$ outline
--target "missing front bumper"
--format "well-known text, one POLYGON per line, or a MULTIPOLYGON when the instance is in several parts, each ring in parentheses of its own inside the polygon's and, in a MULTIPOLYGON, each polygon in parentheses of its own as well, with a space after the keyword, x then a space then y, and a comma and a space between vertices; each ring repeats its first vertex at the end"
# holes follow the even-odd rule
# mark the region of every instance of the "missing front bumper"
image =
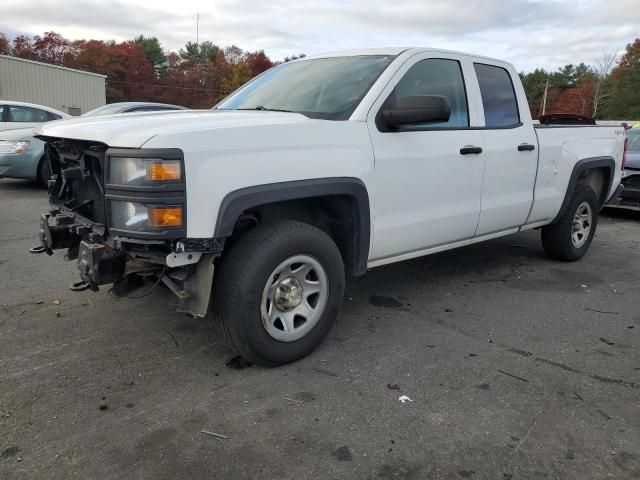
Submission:
POLYGON ((176 311, 198 317, 205 317, 209 306, 214 272, 214 262, 222 250, 216 242, 202 246, 193 240, 178 243, 178 250, 168 254, 162 249, 154 253, 150 250, 160 247, 158 240, 148 242, 146 251, 139 248, 147 242, 136 240, 137 250, 130 251, 117 242, 106 242, 103 228, 99 225, 92 225, 89 221, 77 216, 71 216, 58 210, 53 210, 49 213, 40 216, 40 246, 31 249, 33 253, 46 253, 51 255, 54 250, 67 249, 66 260, 77 260, 77 267, 81 280, 70 287, 74 291, 92 290, 97 291, 100 285, 114 284, 114 292, 126 297, 131 291, 144 285, 144 278, 158 278, 175 294, 179 301, 176 311), (185 251, 187 245, 189 250, 185 251))

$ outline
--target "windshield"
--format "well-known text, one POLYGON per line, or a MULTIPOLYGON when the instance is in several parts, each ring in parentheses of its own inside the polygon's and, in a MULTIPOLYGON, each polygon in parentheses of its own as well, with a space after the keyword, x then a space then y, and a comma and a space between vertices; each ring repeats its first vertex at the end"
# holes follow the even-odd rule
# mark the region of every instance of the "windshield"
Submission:
POLYGON ((88 112, 81 116, 98 116, 114 114, 120 113, 124 107, 121 105, 104 105, 88 112))
POLYGON ((282 64, 269 70, 252 81, 216 106, 215 109, 246 110, 271 110, 296 112, 315 118, 335 120, 346 120, 379 76, 395 57, 391 56, 352 56, 315 59, 282 64))
POLYGON ((627 151, 632 152, 636 152, 640 153, 640 128, 636 131, 627 131, 628 145, 627 151))

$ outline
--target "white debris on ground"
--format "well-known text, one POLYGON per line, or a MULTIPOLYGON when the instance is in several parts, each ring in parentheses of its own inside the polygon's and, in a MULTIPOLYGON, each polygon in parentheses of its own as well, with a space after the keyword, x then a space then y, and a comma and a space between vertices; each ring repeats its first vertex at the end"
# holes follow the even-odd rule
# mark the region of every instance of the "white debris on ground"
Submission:
POLYGON ((401 395, 398 400, 403 404, 407 402, 413 402, 413 400, 409 397, 406 395, 401 395))

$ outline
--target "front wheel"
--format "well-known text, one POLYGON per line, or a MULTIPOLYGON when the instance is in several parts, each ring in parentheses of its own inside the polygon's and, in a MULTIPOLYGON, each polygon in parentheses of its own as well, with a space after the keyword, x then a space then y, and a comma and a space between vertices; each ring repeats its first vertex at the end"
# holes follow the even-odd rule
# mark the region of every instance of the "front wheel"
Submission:
POLYGON ((232 347, 249 361, 266 366, 275 366, 294 361, 311 353, 327 334, 339 312, 343 297, 345 280, 344 267, 340 252, 331 238, 321 230, 309 224, 293 221, 283 221, 273 225, 260 225, 243 235, 229 250, 223 259, 214 286, 213 314, 232 347))
POLYGON ((51 177, 51 171, 48 159, 46 155, 41 158, 41 159, 38 165, 37 172, 37 176, 36 180, 39 186, 47 187, 49 178, 51 177))
POLYGON ((598 202, 595 192, 586 185, 575 192, 567 208, 559 220, 555 224, 542 227, 542 241, 545 252, 551 258, 564 261, 575 261, 581 258, 588 251, 596 230, 598 218, 598 202))

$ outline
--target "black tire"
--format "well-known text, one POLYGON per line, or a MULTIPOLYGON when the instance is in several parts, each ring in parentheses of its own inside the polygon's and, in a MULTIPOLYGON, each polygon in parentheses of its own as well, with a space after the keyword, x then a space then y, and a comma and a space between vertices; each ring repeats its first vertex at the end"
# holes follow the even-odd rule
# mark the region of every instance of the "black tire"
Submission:
POLYGON ((344 264, 339 250, 331 238, 321 230, 311 225, 295 221, 282 221, 271 225, 258 225, 244 235, 225 253, 214 280, 213 304, 210 310, 232 348, 249 361, 264 366, 273 367, 297 360, 311 353, 323 340, 338 315, 343 300, 345 281, 344 264), (294 341, 278 341, 269 333, 263 323, 260 310, 265 286, 272 272, 283 262, 296 255, 307 255, 318 261, 326 273, 328 294, 323 312, 317 316, 317 324, 304 336, 294 341))
POLYGON ((51 175, 50 165, 49 164, 48 159, 45 154, 41 159, 38 166, 37 173, 37 177, 36 182, 37 180, 38 185, 42 186, 46 188, 48 184, 48 180, 50 179, 51 175))
POLYGON ((567 261, 576 261, 583 257, 589 248, 594 236, 597 227, 599 206, 597 197, 594 191, 589 186, 582 186, 575 191, 564 213, 556 223, 543 227, 541 236, 544 250, 548 257, 556 260, 567 261), (591 216, 590 228, 585 240, 581 245, 577 246, 572 238, 574 219, 578 210, 585 202, 589 205, 591 216))

